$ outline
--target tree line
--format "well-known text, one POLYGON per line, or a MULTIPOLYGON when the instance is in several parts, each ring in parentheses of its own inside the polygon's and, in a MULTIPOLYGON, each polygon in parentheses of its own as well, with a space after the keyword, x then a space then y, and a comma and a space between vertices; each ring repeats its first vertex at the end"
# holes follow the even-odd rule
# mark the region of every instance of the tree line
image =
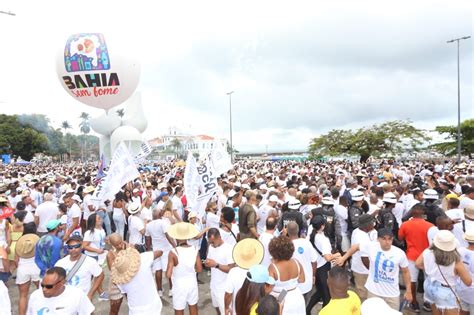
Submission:
MULTIPOLYGON (((315 159, 331 157, 350 156, 359 156, 361 162, 367 161, 369 157, 384 157, 393 158, 402 153, 414 153, 423 150, 432 150, 437 152, 446 156, 454 156, 457 152, 457 126, 438 126, 433 130, 444 136, 444 140, 433 144, 428 143, 432 140, 428 131, 415 128, 410 121, 395 120, 353 130, 347 129, 334 129, 325 134, 312 139, 309 148, 310 156, 315 159)), ((461 122, 461 154, 471 158, 474 151, 474 119, 469 119, 461 122)))
POLYGON ((73 128, 68 121, 63 121, 60 127, 55 128, 51 125, 48 117, 41 114, 33 114, 11 115, 0 114, 0 154, 9 154, 13 157, 20 157, 25 160, 31 160, 36 153, 42 153, 46 155, 51 156, 56 160, 61 161, 80 159, 84 160, 89 158, 93 154, 98 157, 99 147, 99 141, 98 137, 90 135, 89 114, 84 112, 80 115, 81 121, 78 127, 81 135, 74 135, 68 131, 73 128))

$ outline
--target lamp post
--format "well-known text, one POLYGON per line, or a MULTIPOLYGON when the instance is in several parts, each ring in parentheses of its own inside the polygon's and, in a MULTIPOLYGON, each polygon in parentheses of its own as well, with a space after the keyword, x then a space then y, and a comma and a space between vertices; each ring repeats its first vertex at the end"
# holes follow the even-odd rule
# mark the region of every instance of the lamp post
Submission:
POLYGON ((460 163, 461 159, 461 142, 460 121, 460 73, 459 52, 459 44, 460 40, 465 40, 470 38, 472 36, 464 36, 464 37, 453 39, 446 42, 449 43, 457 42, 457 74, 458 96, 458 113, 457 134, 457 163, 460 163))
POLYGON ((232 107, 231 96, 234 92, 235 91, 231 91, 225 94, 229 95, 229 109, 230 123, 229 121, 230 127, 230 149, 231 147, 230 153, 231 157, 231 161, 232 165, 234 163, 233 150, 232 130, 232 107))

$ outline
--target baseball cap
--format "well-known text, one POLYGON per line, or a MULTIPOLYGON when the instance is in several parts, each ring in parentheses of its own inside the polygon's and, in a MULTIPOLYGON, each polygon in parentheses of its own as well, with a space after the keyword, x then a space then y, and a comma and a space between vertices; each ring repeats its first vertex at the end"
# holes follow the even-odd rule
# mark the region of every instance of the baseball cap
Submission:
POLYGON ((67 244, 71 241, 77 241, 82 243, 83 239, 82 236, 75 234, 73 234, 73 235, 69 237, 66 243, 67 244))
POLYGON ((51 231, 57 228, 61 223, 61 221, 57 219, 53 219, 55 220, 50 220, 46 225, 47 230, 50 231, 51 231))
POLYGON ((275 279, 269 275, 268 268, 262 265, 255 265, 251 267, 250 267, 248 272, 247 275, 247 279, 252 282, 262 284, 266 283, 270 285, 274 285, 275 283, 275 279))

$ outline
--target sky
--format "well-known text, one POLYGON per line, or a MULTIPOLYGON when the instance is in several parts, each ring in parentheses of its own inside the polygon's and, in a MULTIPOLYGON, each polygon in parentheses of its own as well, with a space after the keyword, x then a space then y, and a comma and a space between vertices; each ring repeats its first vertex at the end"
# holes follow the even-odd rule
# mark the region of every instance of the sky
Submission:
MULTIPOLYGON (((242 152, 258 151, 305 150, 312 138, 334 129, 357 128, 396 119, 410 119, 418 128, 432 130, 436 125, 457 125, 457 73, 456 44, 446 44, 449 39, 473 35, 473 1, 191 1, 81 1, 74 4, 62 1, 0 0, 0 11, 13 11, 17 16, 0 15, 0 112, 7 114, 37 113, 47 115, 56 128, 65 120, 73 125, 75 133, 79 133, 79 114, 86 111, 94 118, 104 111, 82 104, 66 93, 59 81, 55 65, 69 35, 78 33, 97 32, 120 43, 124 53, 140 61, 141 71, 138 87, 149 125, 143 136, 149 139, 165 134, 172 125, 194 134, 205 134, 220 138, 229 138, 229 97, 226 92, 232 91, 233 141, 235 148, 242 152)), ((461 74, 461 120, 474 117, 473 94, 473 40, 461 41, 460 52, 461 74)))

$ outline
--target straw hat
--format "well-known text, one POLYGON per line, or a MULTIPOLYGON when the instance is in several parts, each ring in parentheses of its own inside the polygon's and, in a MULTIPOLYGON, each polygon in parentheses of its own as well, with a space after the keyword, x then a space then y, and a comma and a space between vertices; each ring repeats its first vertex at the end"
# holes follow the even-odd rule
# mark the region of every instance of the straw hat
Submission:
POLYGON ((169 236, 175 239, 180 240, 186 240, 191 239, 195 237, 199 234, 199 232, 195 226, 193 224, 185 222, 179 222, 169 227, 167 232, 169 236))
POLYGON ((456 240, 454 234, 449 231, 445 230, 441 230, 436 234, 433 242, 436 247, 444 251, 452 251, 457 248, 456 247, 456 240))
POLYGON ((111 278, 113 283, 118 284, 124 284, 129 282, 138 272, 140 268, 140 264, 141 258, 139 253, 136 249, 132 247, 128 247, 118 253, 116 259, 112 265, 111 272, 111 278))
POLYGON ((35 253, 35 246, 39 239, 39 236, 35 234, 28 234, 21 236, 17 241, 15 250, 16 254, 17 255, 21 258, 30 258, 34 257, 35 253))
POLYGON ((469 230, 464 233, 464 240, 465 240, 470 243, 474 243, 474 230, 469 230))
POLYGON ((89 193, 93 192, 95 189, 95 187, 91 186, 89 186, 85 188, 83 192, 84 193, 88 194, 89 193))
POLYGON ((138 213, 141 209, 141 204, 138 202, 133 202, 128 206, 128 210, 129 214, 133 214, 138 213))
POLYGON ((233 259, 237 265, 241 268, 245 269, 249 269, 250 267, 255 265, 260 264, 263 259, 264 253, 264 247, 261 242, 255 239, 248 238, 238 242, 233 249, 233 259))
POLYGON ((467 217, 469 219, 474 220, 474 204, 473 204, 466 206, 464 210, 465 217, 467 217))

